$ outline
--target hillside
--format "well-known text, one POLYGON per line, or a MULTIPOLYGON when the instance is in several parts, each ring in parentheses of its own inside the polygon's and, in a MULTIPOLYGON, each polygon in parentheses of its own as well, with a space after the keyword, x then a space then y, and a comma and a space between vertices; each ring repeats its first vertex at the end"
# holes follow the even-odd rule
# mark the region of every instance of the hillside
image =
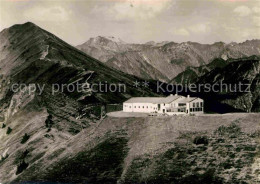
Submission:
MULTIPOLYGON (((85 129, 75 136, 67 136, 56 129, 46 133, 46 128, 36 129, 37 124, 20 118, 19 123, 13 121, 9 126, 17 125, 9 135, 5 135, 6 128, 0 130, 1 138, 7 141, 9 146, 8 155, 0 164, 0 177, 3 183, 29 181, 35 181, 73 183, 163 183, 179 183, 183 184, 198 183, 259 183, 259 141, 259 114, 244 114, 239 114, 175 117, 118 118, 108 117, 94 126, 85 129), (31 136, 29 140, 23 144, 16 140, 21 124, 25 127, 31 127, 27 131, 31 136), (19 175, 15 175, 17 166, 24 161, 28 165, 19 175)), ((43 121, 37 123, 43 125, 43 121)))
POLYGON ((179 84, 191 84, 197 82, 198 79, 205 74, 216 68, 221 68, 225 66, 230 62, 228 61, 223 60, 225 59, 217 58, 219 59, 215 59, 210 63, 206 65, 203 65, 199 67, 187 67, 187 69, 179 74, 168 83, 179 84))
POLYGON ((218 68, 222 68, 229 64, 229 63, 239 61, 250 61, 255 59, 259 59, 259 56, 249 56, 251 57, 247 57, 236 59, 229 59, 225 60, 221 58, 214 59, 213 61, 206 65, 203 65, 199 67, 187 67, 187 69, 179 74, 174 78, 170 81, 170 83, 177 84, 189 84, 196 83, 199 79, 199 78, 208 73, 214 69, 218 68))
MULTIPOLYGON (((212 70, 204 75, 198 78, 196 84, 198 85, 202 84, 206 84, 214 87, 215 92, 211 91, 200 95, 205 97, 205 101, 213 101, 215 100, 223 104, 225 104, 239 111, 239 110, 247 112, 260 112, 260 87, 259 83, 260 79, 260 61, 259 57, 252 57, 245 59, 239 59, 230 63, 224 67, 220 68, 216 68, 212 70)), ((215 106, 212 102, 211 107, 215 106)))
MULTIPOLYGON (((2 97, 7 93, 8 85, 16 82, 23 83, 33 83, 33 82, 50 84, 57 83, 70 83, 76 81, 83 84, 89 78, 88 82, 91 83, 105 81, 108 83, 123 83, 128 86, 126 94, 112 93, 107 94, 97 93, 91 93, 101 102, 115 102, 126 98, 131 93, 148 94, 152 92, 146 89, 143 91, 139 91, 133 87, 133 82, 140 79, 137 78, 112 69, 95 59, 83 53, 46 31, 31 23, 27 23, 22 25, 16 25, 2 31, 0 36, 1 44, 1 61, 0 65, 1 71, 1 80, 2 86, 4 86, 0 97, 2 97)), ((83 98, 90 94, 80 94, 79 97, 83 98)))
MULTIPOLYGON (((89 56, 66 43, 54 35, 44 30, 32 23, 29 22, 24 24, 16 25, 4 30, 0 33, 0 40, 1 44, 0 51, 0 123, 1 130, 0 137, 0 184, 5 177, 7 169, 3 164, 11 158, 20 154, 25 151, 25 155, 29 151, 35 150, 37 156, 33 162, 38 160, 42 154, 40 150, 48 151, 54 149, 56 144, 62 144, 72 137, 84 129, 98 122, 104 113, 104 105, 112 103, 120 103, 133 95, 138 96, 157 96, 154 92, 153 81, 150 81, 150 88, 141 86, 137 88, 133 86, 135 81, 143 82, 138 78, 110 68, 99 61, 89 56), (91 88, 85 87, 104 82, 107 84, 118 84, 122 83, 126 85, 126 90, 111 92, 110 91, 104 92, 98 88, 91 88), (31 145, 26 152, 25 147, 24 143, 29 139, 31 145), (77 84, 81 85, 77 90, 77 84), (20 87, 17 90, 14 86, 20 87)), ((12 167, 12 177, 9 178, 10 181, 15 178, 20 174, 20 167, 27 167, 23 157, 15 161, 16 167, 12 167)))
MULTIPOLYGON (((61 40, 54 35, 44 30, 32 23, 29 22, 21 25, 16 25, 4 30, 0 34, 1 48, 0 61, 0 114, 1 120, 8 124, 14 115, 26 108, 30 108, 41 109, 45 109, 49 115, 54 118, 56 122, 68 122, 74 126, 66 128, 78 131, 83 126, 87 126, 85 120, 77 120, 76 117, 81 117, 99 119, 100 111, 100 106, 112 103, 120 103, 133 95, 140 96, 145 95, 154 96, 153 90, 142 86, 138 88, 132 86, 136 80, 141 82, 143 81, 135 77, 110 68, 97 60, 85 54, 61 40), (115 91, 110 91, 104 92, 105 86, 100 91, 99 87, 87 87, 98 83, 107 84, 114 84, 115 85, 124 84, 125 88, 119 88, 115 91), (20 90, 13 89, 14 86, 20 85, 20 90)), ((149 86, 153 86, 152 80, 149 86)))
POLYGON ((82 51, 95 58, 100 60, 110 66, 126 73, 132 74, 147 79, 154 79, 168 82, 182 72, 188 67, 197 67, 211 63, 214 59, 219 58, 226 60, 230 58, 236 59, 237 58, 248 57, 254 55, 260 55, 260 40, 252 40, 241 43, 231 43, 227 44, 222 42, 218 42, 213 44, 201 44, 193 42, 176 43, 172 42, 162 42, 160 43, 150 42, 143 44, 130 44, 118 39, 113 38, 115 37, 103 37, 99 36, 99 37, 89 39, 88 41, 81 45, 77 46, 82 51))
MULTIPOLYGON (((78 113, 88 105, 115 103, 121 102, 133 95, 156 95, 151 89, 142 87, 136 88, 133 85, 136 80, 142 82, 142 80, 135 77, 110 68, 97 60, 85 54, 66 43, 50 33, 40 28, 32 23, 26 23, 21 25, 15 25, 10 28, 3 30, 0 34, 1 45, 0 52, 1 50, 0 75, 0 81, 1 89, 0 93, 1 117, 7 117, 7 114, 17 110, 17 102, 22 103, 26 102, 26 104, 34 100, 39 101, 40 106, 48 106, 49 110, 59 111, 55 106, 68 104, 69 107, 63 109, 66 110, 72 108, 75 114, 78 110, 78 113), (37 89, 35 96, 26 94, 26 90, 22 90, 20 94, 14 94, 14 90, 10 90, 12 86, 17 84, 24 85, 20 87, 29 87, 30 83, 36 85, 37 89), (92 87, 84 87, 83 84, 87 86, 101 83, 103 86, 111 84, 117 85, 122 84, 126 87, 120 88, 114 92, 107 90, 104 94, 105 86, 101 89, 92 87), (56 91, 54 96, 52 93, 56 86, 60 87, 60 90, 56 91), (40 91, 40 87, 44 87, 43 93, 39 95, 40 91), (65 86, 70 86, 75 89, 71 91, 65 86), (53 102, 57 101, 57 104, 53 104, 53 102)), ((149 86, 153 86, 152 80, 149 86)))

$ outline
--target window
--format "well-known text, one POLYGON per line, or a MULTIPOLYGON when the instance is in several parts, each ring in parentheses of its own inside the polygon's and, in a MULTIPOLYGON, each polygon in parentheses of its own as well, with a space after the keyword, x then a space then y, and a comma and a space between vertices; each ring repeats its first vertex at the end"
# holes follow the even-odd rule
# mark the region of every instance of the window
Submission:
POLYGON ((200 106, 203 107, 203 102, 200 102, 200 106))
POLYGON ((136 106, 133 107, 136 108, 136 106))
POLYGON ((199 107, 199 102, 197 102, 196 105, 196 107, 199 107))
POLYGON ((140 108, 140 106, 137 107, 140 108))
POLYGON ((179 103, 179 106, 186 106, 186 104, 184 103, 179 103))
POLYGON ((144 109, 144 106, 143 107, 144 109))
POLYGON ((193 109, 195 107, 195 103, 193 103, 193 109))
POLYGON ((193 112, 193 110, 194 109, 190 108, 190 112, 193 112))
POLYGON ((164 105, 165 107, 165 102, 164 105))
POLYGON ((128 107, 131 108, 131 106, 128 107))
POLYGON ((148 106, 147 107, 148 109, 148 106))

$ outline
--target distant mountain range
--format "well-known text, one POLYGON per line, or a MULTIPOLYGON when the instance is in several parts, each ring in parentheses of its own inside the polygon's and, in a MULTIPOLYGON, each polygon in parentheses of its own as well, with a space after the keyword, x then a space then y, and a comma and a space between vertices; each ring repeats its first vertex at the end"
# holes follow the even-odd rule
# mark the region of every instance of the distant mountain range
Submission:
POLYGON ((89 39, 88 41, 76 47, 89 55, 103 62, 107 65, 124 72, 130 74, 146 79, 153 79, 168 82, 174 79, 176 76, 190 67, 198 67, 207 65, 216 59, 224 59, 222 60, 234 59, 256 55, 260 55, 260 40, 251 40, 240 43, 233 42, 228 44, 222 42, 218 42, 213 44, 203 44, 192 42, 177 43, 173 42, 164 42, 158 43, 152 42, 148 42, 144 44, 130 44, 113 37, 105 37, 98 36, 98 37, 89 39))

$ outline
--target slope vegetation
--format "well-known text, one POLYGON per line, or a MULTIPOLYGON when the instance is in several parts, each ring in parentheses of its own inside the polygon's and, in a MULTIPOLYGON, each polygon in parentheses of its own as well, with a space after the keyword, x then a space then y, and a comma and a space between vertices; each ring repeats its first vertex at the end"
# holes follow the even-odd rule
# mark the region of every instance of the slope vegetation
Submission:
MULTIPOLYGON (((217 115, 193 117, 171 117, 119 118, 107 117, 101 122, 84 130, 78 134, 61 143, 59 138, 53 132, 47 133, 51 136, 44 136, 44 130, 38 135, 38 139, 30 140, 21 147, 18 152, 12 150, 7 158, 0 163, 2 182, 19 181, 36 181, 74 183, 146 183, 224 183, 257 183, 259 180, 259 172, 257 166, 259 163, 259 133, 260 129, 258 120, 260 114, 228 114, 221 116, 217 115), (22 160, 29 165, 18 175, 15 174, 17 166, 22 160), (42 136, 45 142, 49 140, 49 144, 44 147, 38 147, 38 145, 43 143, 42 136)), ((21 144, 9 140, 15 146, 21 144)))

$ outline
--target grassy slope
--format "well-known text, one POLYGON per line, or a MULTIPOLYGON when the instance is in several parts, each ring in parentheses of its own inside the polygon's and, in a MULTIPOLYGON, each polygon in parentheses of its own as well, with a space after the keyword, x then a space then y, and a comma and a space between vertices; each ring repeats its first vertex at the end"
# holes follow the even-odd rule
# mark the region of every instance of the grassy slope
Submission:
MULTIPOLYGON (((259 114, 230 114, 221 116, 216 115, 199 117, 151 117, 129 118, 118 118, 108 117, 104 120, 95 126, 91 126, 65 142, 50 143, 49 149, 43 151, 42 156, 36 159, 37 150, 26 156, 25 161, 30 165, 18 177, 13 174, 16 170, 16 166, 14 161, 17 156, 11 155, 4 161, 0 165, 6 167, 6 175, 0 175, 4 182, 11 181, 10 178, 15 181, 53 181, 70 182, 115 183, 115 181, 121 181, 127 183, 160 182, 190 183, 191 179, 196 183, 209 181, 214 183, 221 182, 241 181, 253 183, 256 182, 257 170, 255 170, 256 160, 259 156, 259 114), (194 139, 205 136, 207 140, 207 144, 202 141, 202 144, 194 144, 194 139)), ((29 141, 24 145, 24 149, 40 143, 29 141)))

